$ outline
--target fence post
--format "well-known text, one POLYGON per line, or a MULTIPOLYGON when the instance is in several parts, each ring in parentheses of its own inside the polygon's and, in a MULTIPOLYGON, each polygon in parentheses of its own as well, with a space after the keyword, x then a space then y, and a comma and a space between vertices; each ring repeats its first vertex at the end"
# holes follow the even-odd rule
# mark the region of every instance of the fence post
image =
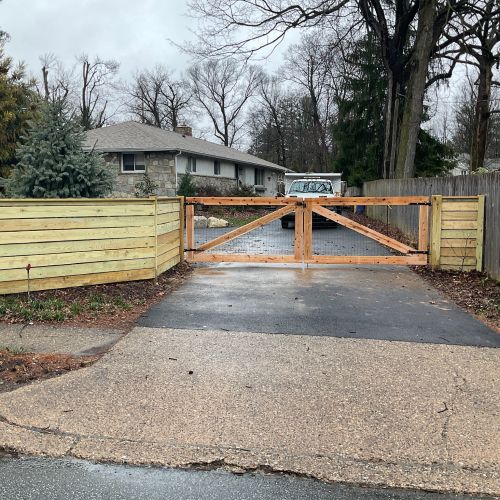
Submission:
POLYGON ((429 205, 420 205, 419 210, 419 228, 418 251, 429 251, 429 205))
POLYGON ((476 245, 476 270, 481 272, 483 267, 483 256, 484 234, 484 221, 485 199, 485 195, 478 195, 478 211, 477 222, 476 245))
POLYGON ((190 204, 185 205, 186 229, 186 241, 188 249, 187 255, 188 259, 192 259, 194 255, 193 249, 195 244, 194 231, 194 205, 190 204))
POLYGON ((312 204, 304 200, 305 204, 305 208, 303 212, 304 220, 304 225, 303 223, 304 231, 304 255, 303 257, 305 261, 312 259, 312 245, 313 241, 312 236, 312 204))
POLYGON ((442 195, 434 195, 431 197, 432 203, 432 216, 431 239, 431 264, 433 268, 437 267, 440 263, 441 243, 441 233, 442 201, 442 195))
POLYGON ((304 254, 304 215, 303 202, 297 202, 295 209, 295 239, 294 256, 296 261, 303 262, 304 254))
POLYGON ((157 281, 158 275, 158 201, 157 197, 154 197, 153 201, 154 207, 154 225, 155 247, 155 282, 157 281))
POLYGON ((179 207, 179 222, 180 226, 179 231, 180 244, 179 248, 180 256, 180 262, 184 262, 184 234, 185 226, 184 203, 184 196, 178 197, 179 207))

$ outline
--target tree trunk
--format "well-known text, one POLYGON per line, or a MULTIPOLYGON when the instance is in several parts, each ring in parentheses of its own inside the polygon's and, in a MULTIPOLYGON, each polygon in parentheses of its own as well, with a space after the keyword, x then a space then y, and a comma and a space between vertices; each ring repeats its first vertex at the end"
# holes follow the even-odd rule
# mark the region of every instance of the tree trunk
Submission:
POLYGON ((423 112, 423 101, 430 57, 434 42, 433 33, 433 27, 435 23, 436 9, 434 0, 424 0, 419 11, 418 25, 413 55, 410 61, 408 71, 408 78, 397 147, 397 158, 395 172, 396 178, 410 178, 415 176, 415 158, 416 148, 423 112))
POLYGON ((486 153, 488 129, 490 114, 490 103, 492 75, 492 67, 484 57, 479 63, 480 67, 479 74, 479 85, 476 102, 472 143, 471 152, 471 164, 470 162, 471 171, 475 171, 484 166, 484 162, 486 153))

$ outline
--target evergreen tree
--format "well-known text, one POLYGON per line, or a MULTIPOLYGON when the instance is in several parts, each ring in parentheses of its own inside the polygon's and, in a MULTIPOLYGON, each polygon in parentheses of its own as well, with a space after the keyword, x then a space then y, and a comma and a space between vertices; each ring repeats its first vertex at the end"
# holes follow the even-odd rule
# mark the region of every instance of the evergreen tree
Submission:
POLYGON ((74 117, 69 114, 64 101, 45 102, 39 121, 32 122, 28 133, 16 153, 19 160, 7 185, 7 191, 10 196, 44 198, 100 197, 109 193, 112 188, 113 179, 110 171, 105 168, 102 157, 95 152, 83 152, 82 147, 84 132, 74 117))
POLYGON ((7 34, 0 31, 0 177, 7 177, 12 166, 15 162, 15 156, 16 144, 22 134, 26 131, 29 119, 34 118, 39 102, 33 89, 33 82, 28 81, 25 76, 24 66, 20 63, 16 68, 11 58, 6 56, 4 52, 4 46, 8 38, 7 34))
POLYGON ((197 188, 194 182, 193 177, 190 172, 186 172, 182 177, 181 181, 178 188, 177 193, 179 196, 190 197, 195 196, 197 188))

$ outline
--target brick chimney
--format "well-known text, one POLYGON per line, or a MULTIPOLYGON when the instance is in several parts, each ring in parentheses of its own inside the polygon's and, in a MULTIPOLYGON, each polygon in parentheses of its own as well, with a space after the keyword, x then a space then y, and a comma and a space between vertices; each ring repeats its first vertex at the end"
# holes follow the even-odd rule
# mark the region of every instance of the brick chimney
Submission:
POLYGON ((192 127, 189 126, 184 124, 174 128, 174 131, 184 136, 185 137, 187 136, 192 137, 192 127))

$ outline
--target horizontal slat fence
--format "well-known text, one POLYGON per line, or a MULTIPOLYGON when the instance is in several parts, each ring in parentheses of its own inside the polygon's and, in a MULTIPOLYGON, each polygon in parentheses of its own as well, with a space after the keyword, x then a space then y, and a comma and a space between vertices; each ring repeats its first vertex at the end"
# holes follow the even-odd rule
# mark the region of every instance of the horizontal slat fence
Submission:
POLYGON ((0 295, 28 291, 28 275, 26 267, 30 265, 29 284, 30 290, 41 290, 134 280, 151 279, 178 263, 181 259, 181 238, 182 200, 177 198, 110 199, 0 199, 0 295))
POLYGON ((485 196, 467 197, 444 197, 440 195, 432 196, 432 223, 431 246, 431 266, 447 270, 482 270, 483 247, 484 206, 485 196))
MULTIPOLYGON (((363 185, 363 196, 398 196, 419 195, 430 196, 434 195, 451 196, 470 196, 485 195, 483 270, 493 278, 500 280, 500 173, 496 172, 491 174, 425 178, 380 180, 368 182, 363 185)), ((390 224, 399 228, 409 236, 416 239, 418 231, 411 208, 405 207, 394 207, 386 212, 383 208, 373 207, 367 207, 367 214, 385 222, 387 217, 390 224)))

